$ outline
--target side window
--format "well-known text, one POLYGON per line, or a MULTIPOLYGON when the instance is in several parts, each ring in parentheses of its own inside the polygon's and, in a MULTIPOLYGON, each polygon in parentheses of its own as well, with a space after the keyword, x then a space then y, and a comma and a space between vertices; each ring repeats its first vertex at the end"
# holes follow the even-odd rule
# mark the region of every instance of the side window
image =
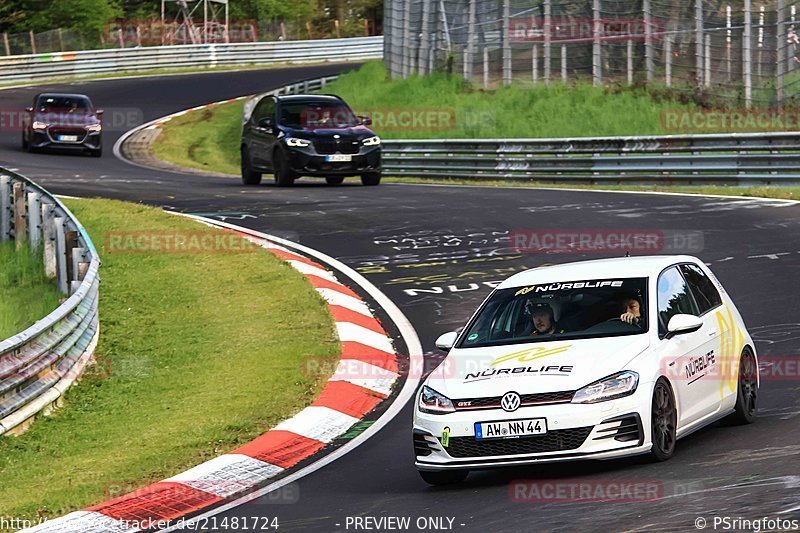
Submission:
POLYGON ((720 295, 713 283, 701 268, 696 265, 687 264, 679 266, 695 298, 701 314, 702 314, 716 307, 722 303, 720 295))
POLYGON ((257 122, 261 119, 267 117, 274 117, 275 106, 272 98, 268 96, 262 99, 257 105, 252 115, 255 122, 257 122))
POLYGON ((699 311, 692 295, 682 275, 679 271, 677 267, 670 267, 660 275, 657 286, 658 298, 659 334, 666 334, 666 329, 671 317, 677 314, 688 314, 699 316, 699 311))

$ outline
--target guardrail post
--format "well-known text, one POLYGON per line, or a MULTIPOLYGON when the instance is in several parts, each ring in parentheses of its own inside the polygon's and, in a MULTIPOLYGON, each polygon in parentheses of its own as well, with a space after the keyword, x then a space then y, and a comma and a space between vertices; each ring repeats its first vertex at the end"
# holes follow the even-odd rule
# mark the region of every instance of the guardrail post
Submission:
POLYGON ((41 207, 43 234, 43 254, 44 270, 46 277, 53 279, 57 277, 57 250, 56 229, 53 204, 43 203, 41 207))
POLYGON ((64 294, 68 294, 68 280, 66 254, 65 223, 65 218, 62 216, 56 216, 54 219, 56 243, 56 260, 57 282, 59 291, 64 294))
MULTIPOLYGON (((87 250, 81 247, 75 247, 70 249, 71 263, 70 290, 70 294, 73 294, 79 287, 88 267, 89 263, 85 261, 86 257, 85 256, 87 250)), ((77 241, 77 232, 75 232, 76 236, 75 240, 77 241)))
POLYGON ((41 195, 37 192, 30 192, 28 195, 28 238, 31 249, 35 249, 41 243, 42 237, 41 214, 41 195))
POLYGON ((0 241, 7 241, 10 237, 11 203, 11 178, 8 176, 0 176, 0 241))
POLYGON ((73 230, 67 231, 65 227, 64 237, 65 241, 66 260, 67 276, 67 280, 71 281, 76 279, 75 261, 74 252, 78 245, 78 232, 73 230))
POLYGON ((16 247, 18 250, 24 246, 27 241, 27 208, 25 200, 25 185, 21 182, 15 182, 13 186, 14 225, 14 232, 16 247))

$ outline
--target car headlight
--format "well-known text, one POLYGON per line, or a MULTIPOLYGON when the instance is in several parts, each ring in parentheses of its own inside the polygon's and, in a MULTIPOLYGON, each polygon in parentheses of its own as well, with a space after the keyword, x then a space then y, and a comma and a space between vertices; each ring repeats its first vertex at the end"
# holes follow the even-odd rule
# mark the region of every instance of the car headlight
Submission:
POLYGON ((365 146, 373 146, 380 145, 381 141, 379 137, 377 136, 373 136, 362 140, 362 144, 365 146))
POLYGON ((423 386, 419 398, 418 407, 421 412, 433 414, 443 414, 456 411, 450 399, 427 386, 423 386))
POLYGON ((44 122, 34 121, 32 124, 32 129, 37 130, 41 130, 46 129, 48 125, 44 122))
POLYGON ((637 373, 632 371, 623 371, 605 378, 579 389, 573 396, 572 403, 595 403, 614 399, 630 395, 634 393, 637 387, 639 377, 637 373))
POLYGON ((100 132, 102 128, 101 124, 93 124, 95 125, 90 125, 86 126, 86 130, 89 132, 100 132))
POLYGON ((286 138, 286 142, 287 146, 292 147, 306 147, 310 145, 310 141, 305 139, 295 138, 286 138))

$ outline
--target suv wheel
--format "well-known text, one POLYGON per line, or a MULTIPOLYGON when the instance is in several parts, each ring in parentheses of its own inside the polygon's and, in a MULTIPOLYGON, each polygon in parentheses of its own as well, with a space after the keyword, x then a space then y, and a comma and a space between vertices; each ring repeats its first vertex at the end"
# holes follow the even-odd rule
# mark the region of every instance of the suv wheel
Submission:
POLYGON ((276 149, 273 156, 274 179, 276 184, 283 187, 293 185, 294 181, 299 176, 290 169, 285 153, 280 149, 276 149))
POLYGON ((373 173, 366 173, 361 176, 361 181, 363 185, 368 186, 375 186, 379 184, 381 180, 381 172, 375 172, 373 173))
POLYGON ((250 157, 248 149, 246 147, 242 147, 241 152, 241 178, 244 185, 260 185, 262 178, 262 173, 256 171, 252 169, 250 157))

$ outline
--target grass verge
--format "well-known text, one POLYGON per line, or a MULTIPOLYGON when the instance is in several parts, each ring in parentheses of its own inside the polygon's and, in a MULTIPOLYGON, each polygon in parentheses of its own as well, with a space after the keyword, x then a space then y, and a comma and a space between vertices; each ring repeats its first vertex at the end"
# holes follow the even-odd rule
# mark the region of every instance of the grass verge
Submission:
POLYGON ((54 310, 59 304, 61 296, 54 281, 45 277, 41 250, 32 251, 28 248, 17 251, 14 242, 0 243, 0 303, 0 341, 21 332, 54 310))
MULTIPOLYGON (((65 408, 35 422, 30 430, 19 437, 0 438, 0 516, 30 518, 59 515, 168 477, 245 443, 309 404, 321 389, 328 376, 310 376, 303 372, 303 362, 308 356, 334 362, 339 351, 333 322, 323 302, 303 276, 268 252, 187 254, 165 253, 114 253, 102 246, 101 331, 96 364, 78 385, 68 391, 65 408)), ((100 247, 112 231, 191 232, 219 232, 146 206, 94 199, 66 201, 100 247)))

